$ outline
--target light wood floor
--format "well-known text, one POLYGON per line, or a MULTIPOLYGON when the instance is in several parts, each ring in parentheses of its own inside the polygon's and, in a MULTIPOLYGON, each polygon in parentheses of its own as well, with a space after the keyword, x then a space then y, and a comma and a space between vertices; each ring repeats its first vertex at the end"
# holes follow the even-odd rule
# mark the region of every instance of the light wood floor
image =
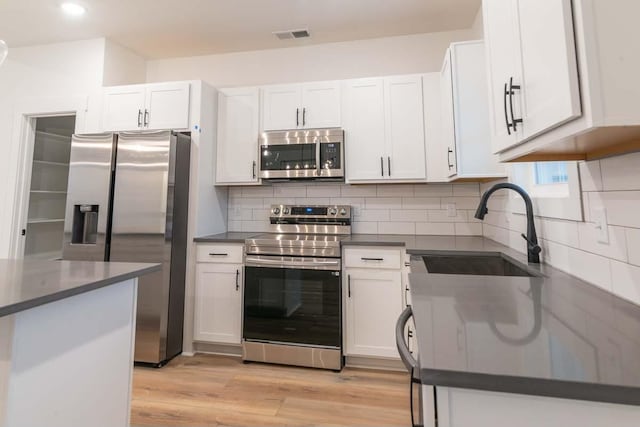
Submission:
POLYGON ((178 357, 161 369, 135 367, 134 373, 132 412, 132 426, 380 426, 405 426, 410 424, 408 373, 346 368, 340 373, 320 370, 253 363, 244 364, 237 358, 208 355, 198 355, 194 357, 178 357))

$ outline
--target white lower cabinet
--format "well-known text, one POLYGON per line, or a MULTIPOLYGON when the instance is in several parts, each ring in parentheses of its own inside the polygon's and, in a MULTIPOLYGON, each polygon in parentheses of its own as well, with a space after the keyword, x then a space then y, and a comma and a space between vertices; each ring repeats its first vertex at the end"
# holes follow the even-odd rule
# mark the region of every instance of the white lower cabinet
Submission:
POLYGON ((195 318, 194 339, 198 341, 229 344, 241 344, 243 277, 243 264, 197 263, 196 267, 195 318))
POLYGON ((345 310, 344 314, 345 324, 345 356, 362 356, 399 359, 395 339, 395 326, 403 308, 402 269, 395 270, 374 268, 345 268, 344 275, 345 310))

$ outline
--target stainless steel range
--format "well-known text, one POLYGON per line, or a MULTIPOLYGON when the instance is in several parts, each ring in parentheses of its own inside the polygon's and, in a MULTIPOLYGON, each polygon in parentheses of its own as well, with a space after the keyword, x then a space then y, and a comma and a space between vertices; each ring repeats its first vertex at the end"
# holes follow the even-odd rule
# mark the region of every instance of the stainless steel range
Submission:
POLYGON ((340 240, 351 233, 351 210, 349 206, 303 206, 275 205, 271 207, 270 224, 270 233, 246 240, 244 307, 243 322, 243 359, 247 361, 258 361, 339 370, 343 367, 342 347, 341 296, 341 255, 340 240))

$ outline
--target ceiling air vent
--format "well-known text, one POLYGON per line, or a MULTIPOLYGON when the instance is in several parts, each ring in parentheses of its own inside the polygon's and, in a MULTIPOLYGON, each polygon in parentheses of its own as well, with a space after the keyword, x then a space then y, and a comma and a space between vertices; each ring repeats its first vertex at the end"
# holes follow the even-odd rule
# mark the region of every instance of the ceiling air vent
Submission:
POLYGON ((300 29, 296 30, 290 30, 274 32, 273 34, 280 40, 293 39, 305 38, 310 37, 310 32, 306 29, 300 29))

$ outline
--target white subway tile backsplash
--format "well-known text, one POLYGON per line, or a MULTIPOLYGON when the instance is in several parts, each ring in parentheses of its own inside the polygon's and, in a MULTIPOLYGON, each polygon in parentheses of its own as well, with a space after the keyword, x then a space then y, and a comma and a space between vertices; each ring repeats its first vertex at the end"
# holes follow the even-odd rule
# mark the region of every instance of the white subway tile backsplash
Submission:
POLYGON ((637 304, 640 304, 640 267, 617 261, 611 261, 612 284, 614 293, 637 304))
POLYGON ((482 236, 482 224, 478 223, 455 223, 455 234, 461 236, 482 236))
POLYGON ((252 210, 253 214, 251 220, 256 221, 262 221, 267 222, 269 221, 270 213, 270 209, 256 209, 252 210))
POLYGON ((353 207, 364 208, 365 206, 365 199, 356 197, 340 197, 338 198, 331 198, 330 201, 331 204, 340 205, 349 205, 353 207))
POLYGON ((290 198, 301 197, 307 197, 307 187, 303 185, 274 185, 274 197, 278 198, 279 197, 286 197, 290 198))
POLYGON ((427 210, 414 210, 405 209, 401 210, 390 210, 390 221, 399 221, 422 222, 427 222, 427 210))
POLYGON ((277 197, 273 197, 275 198, 266 198, 262 199, 263 201, 263 208, 269 208, 273 205, 287 205, 296 204, 299 199, 293 198, 277 197))
POLYGON ((406 198, 406 197, 402 199, 402 207, 408 209, 441 209, 441 199, 433 197, 422 197, 406 198))
MULTIPOLYGON (((541 218, 539 222, 536 222, 536 228, 537 234, 545 237, 546 239, 572 247, 579 247, 578 223, 571 221, 564 221, 545 218, 541 218)), ((526 217, 523 217, 524 221, 524 226, 521 228, 522 232, 526 232, 526 217)))
POLYGON ((598 239, 600 231, 596 229, 594 223, 578 223, 580 249, 610 258, 626 262, 628 259, 625 232, 624 228, 615 226, 608 226, 608 233, 609 243, 599 243, 598 239))
POLYGON ((361 209, 358 216, 354 216, 354 220, 359 222, 376 221, 390 221, 390 215, 389 210, 381 209, 361 209))
POLYGON ((458 210, 453 217, 449 216, 447 211, 439 210, 428 210, 428 222, 441 223, 468 222, 467 211, 458 210))
POLYGON ((416 234, 421 235, 455 235, 455 229, 453 223, 416 223, 416 234))
POLYGON ((378 222, 354 222, 352 225, 352 232, 360 234, 378 234, 378 222))
POLYGON ((228 223, 228 231, 235 232, 240 232, 242 229, 242 225, 243 221, 229 220, 228 223))
POLYGON ((229 200, 229 204, 243 209, 251 209, 256 208, 260 209, 263 208, 263 198, 236 198, 229 200))
POLYGON ((466 183, 464 184, 455 184, 452 186, 453 190, 453 196, 480 196, 480 187, 478 183, 472 183, 468 184, 466 183))
POLYGON ((480 197, 453 197, 449 198, 441 198, 441 204, 443 208, 449 203, 455 204, 457 209, 469 209, 467 210, 477 209, 480 201, 480 197))
POLYGON ((304 198, 296 198, 295 200, 295 204, 304 205, 327 205, 332 204, 331 202, 331 198, 327 197, 308 197, 304 198))
POLYGON ((242 187, 242 197, 249 198, 256 198, 273 197, 274 193, 274 188, 269 185, 262 185, 258 186, 252 186, 242 187))
POLYGON ((341 185, 341 197, 376 197, 377 193, 377 185, 341 185))
MULTIPOLYGON (((590 218, 593 218, 594 210, 598 208, 605 208, 607 213, 607 219, 610 225, 614 225, 637 228, 640 228, 640 195, 640 191, 611 191, 609 192, 593 192, 589 193, 589 200, 590 218)), ((638 186, 640 189, 640 180, 639 182, 638 186)))
POLYGON ((417 197, 445 197, 453 195, 453 184, 415 184, 414 187, 414 195, 417 197))
POLYGON ((375 198, 365 198, 365 205, 366 209, 390 209, 401 206, 402 200, 401 198, 385 197, 379 197, 375 198))
POLYGON ((407 234, 411 235, 416 234, 416 224, 413 222, 378 222, 378 234, 407 234))
POLYGON ((579 170, 581 181, 582 191, 603 191, 603 184, 601 170, 600 161, 591 161, 589 162, 579 162, 579 170))
POLYGON ((640 267, 640 229, 630 228, 625 229, 626 234, 627 250, 629 263, 640 267))
POLYGON ((638 190, 640 187, 640 153, 633 153, 623 156, 616 156, 600 160, 602 175, 603 191, 629 190, 638 190))
POLYGON ((317 185, 315 186, 311 186, 307 187, 307 192, 306 197, 312 198, 317 197, 315 198, 320 198, 320 197, 324 198, 341 197, 341 189, 339 185, 317 185))
POLYGON ((241 232, 267 232, 269 227, 269 221, 242 221, 241 232))
POLYGON ((389 184, 387 185, 377 185, 377 197, 414 197, 414 186, 411 184, 389 184))

